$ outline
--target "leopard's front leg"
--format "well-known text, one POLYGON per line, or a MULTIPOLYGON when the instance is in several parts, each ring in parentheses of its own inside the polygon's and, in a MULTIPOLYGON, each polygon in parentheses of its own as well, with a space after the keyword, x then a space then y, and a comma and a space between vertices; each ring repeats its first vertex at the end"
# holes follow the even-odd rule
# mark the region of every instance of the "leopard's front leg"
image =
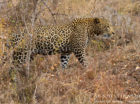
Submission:
POLYGON ((75 49, 74 54, 80 63, 85 67, 87 67, 86 54, 85 56, 86 52, 85 54, 85 49, 83 49, 77 48, 79 49, 75 49))

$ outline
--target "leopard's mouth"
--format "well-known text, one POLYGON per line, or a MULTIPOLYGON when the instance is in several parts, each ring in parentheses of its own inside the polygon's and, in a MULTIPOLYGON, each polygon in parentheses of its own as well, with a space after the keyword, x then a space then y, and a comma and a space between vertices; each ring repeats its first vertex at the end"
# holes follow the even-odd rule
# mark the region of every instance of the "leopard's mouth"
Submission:
POLYGON ((102 38, 105 39, 110 39, 111 37, 111 35, 106 33, 107 34, 103 34, 102 38))
POLYGON ((95 35, 95 38, 98 39, 106 39, 104 40, 109 39, 111 39, 111 35, 107 33, 105 33, 101 35, 100 33, 100 35, 98 34, 95 35))

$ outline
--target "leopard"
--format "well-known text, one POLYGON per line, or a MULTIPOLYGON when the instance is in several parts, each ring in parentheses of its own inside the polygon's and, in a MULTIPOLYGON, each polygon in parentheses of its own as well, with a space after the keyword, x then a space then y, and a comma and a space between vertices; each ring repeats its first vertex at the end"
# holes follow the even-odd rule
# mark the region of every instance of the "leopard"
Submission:
POLYGON ((83 67, 87 67, 88 65, 86 57, 86 48, 91 41, 91 40, 100 39, 111 39, 114 35, 115 33, 113 27, 107 18, 93 17, 91 18, 77 18, 68 23, 67 23, 60 25, 48 25, 46 26, 42 25, 38 25, 34 27, 30 33, 26 31, 26 28, 20 35, 18 34, 13 34, 13 39, 11 39, 13 47, 14 47, 13 53, 12 55, 13 61, 12 61, 14 65, 26 63, 28 59, 29 61, 34 60, 34 57, 38 55, 51 55, 60 54, 60 58, 61 64, 62 69, 66 69, 70 58, 71 54, 74 54, 83 67))

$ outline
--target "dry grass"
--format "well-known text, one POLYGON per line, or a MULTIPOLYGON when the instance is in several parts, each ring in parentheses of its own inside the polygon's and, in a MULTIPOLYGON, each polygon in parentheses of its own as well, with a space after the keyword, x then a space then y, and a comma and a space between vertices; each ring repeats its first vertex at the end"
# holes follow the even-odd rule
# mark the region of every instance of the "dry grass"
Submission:
MULTIPOLYGON (((37 56, 34 61, 30 65, 30 78, 28 82, 24 82, 27 80, 23 77, 20 79, 20 75, 16 77, 18 77, 21 81, 18 91, 25 96, 27 96, 30 103, 30 93, 32 96, 32 91, 33 89, 33 103, 42 104, 135 104, 136 102, 140 103, 140 41, 139 43, 140 38, 139 34, 140 26, 140 19, 139 0, 133 2, 130 0, 123 0, 125 1, 117 0, 79 0, 61 0, 57 2, 53 0, 47 3, 48 6, 52 11, 54 17, 51 14, 44 4, 40 2, 37 6, 37 11, 41 11, 38 15, 38 17, 35 24, 41 24, 46 25, 55 23, 52 18, 56 19, 56 24, 63 23, 76 17, 88 17, 103 16, 111 21, 118 37, 116 38, 116 42, 109 47, 106 47, 111 43, 105 43, 101 41, 93 41, 88 48, 87 56, 89 67, 85 69, 83 69, 73 54, 70 60, 68 68, 66 70, 62 70, 59 65, 59 55, 49 56, 37 56), (24 93, 28 91, 28 95, 24 93)), ((13 85, 15 72, 10 70, 11 65, 11 50, 7 50, 4 46, 5 40, 0 39, 0 104, 17 104, 16 102, 17 92, 15 92, 15 85, 13 85), (8 60, 3 57, 4 52, 7 52, 8 60)), ((19 23, 17 18, 14 18, 16 11, 13 12, 15 6, 19 5, 18 4, 17 0, 13 0, 13 6, 5 4, 2 5, 8 5, 1 11, 0 9, 0 37, 8 36, 9 33, 14 30, 13 26, 16 25, 20 26, 25 25, 21 18, 20 18, 19 23), (10 9, 12 11, 5 12, 10 9)), ((21 10, 19 8, 18 14, 19 18, 21 16, 20 12, 21 10)), ((28 20, 30 16, 30 11, 27 17, 28 20)), ((1 8, 1 2, 0 5, 1 8)))

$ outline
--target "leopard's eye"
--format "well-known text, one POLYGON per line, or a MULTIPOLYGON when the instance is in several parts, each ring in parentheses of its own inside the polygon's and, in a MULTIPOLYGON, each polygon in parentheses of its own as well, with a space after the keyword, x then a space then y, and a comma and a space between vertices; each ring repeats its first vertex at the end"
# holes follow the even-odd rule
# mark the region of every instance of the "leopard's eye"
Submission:
POLYGON ((109 26, 106 27, 109 28, 109 26))

